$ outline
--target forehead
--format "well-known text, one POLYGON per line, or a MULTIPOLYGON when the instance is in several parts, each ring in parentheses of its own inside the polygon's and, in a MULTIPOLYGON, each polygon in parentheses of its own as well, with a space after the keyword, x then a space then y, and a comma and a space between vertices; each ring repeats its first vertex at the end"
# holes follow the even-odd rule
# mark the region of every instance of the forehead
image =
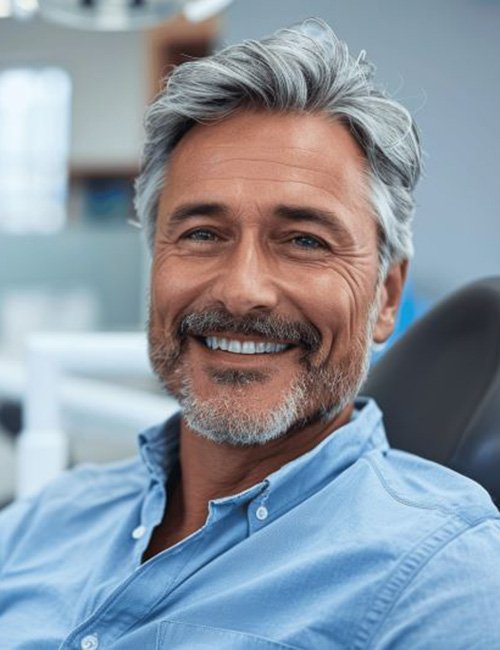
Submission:
POLYGON ((308 203, 319 208, 334 209, 345 214, 353 212, 366 223, 366 159, 345 125, 322 114, 289 113, 285 114, 262 112, 242 111, 218 123, 194 126, 177 145, 172 154, 160 203, 160 213, 167 211, 179 202, 192 201, 252 202, 267 206, 273 203, 308 203))

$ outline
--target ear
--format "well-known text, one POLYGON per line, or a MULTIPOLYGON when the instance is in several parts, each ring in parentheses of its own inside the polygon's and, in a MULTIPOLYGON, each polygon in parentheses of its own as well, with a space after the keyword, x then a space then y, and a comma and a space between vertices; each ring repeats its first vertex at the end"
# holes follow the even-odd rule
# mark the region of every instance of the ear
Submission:
POLYGON ((379 289, 379 315, 374 329, 373 340, 377 343, 383 343, 389 338, 393 331, 395 326, 396 318, 402 295, 404 284, 407 276, 408 268, 408 260, 404 260, 390 268, 382 285, 379 289))

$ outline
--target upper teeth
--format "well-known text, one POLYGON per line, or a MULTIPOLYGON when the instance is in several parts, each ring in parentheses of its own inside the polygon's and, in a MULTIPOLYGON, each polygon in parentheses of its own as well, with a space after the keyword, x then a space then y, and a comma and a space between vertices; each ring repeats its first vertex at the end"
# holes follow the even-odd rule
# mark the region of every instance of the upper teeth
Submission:
POLYGON ((269 342, 265 342, 241 341, 211 336, 205 339, 206 344, 210 349, 214 350, 218 349, 235 353, 246 354, 274 353, 283 351, 287 348, 287 344, 280 344, 269 342))

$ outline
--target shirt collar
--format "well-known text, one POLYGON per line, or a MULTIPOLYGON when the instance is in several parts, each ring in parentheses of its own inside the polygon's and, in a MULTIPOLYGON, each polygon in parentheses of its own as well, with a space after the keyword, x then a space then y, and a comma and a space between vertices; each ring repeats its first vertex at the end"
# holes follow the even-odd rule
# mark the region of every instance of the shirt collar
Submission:
POLYGON ((178 460, 179 450, 179 440, 181 413, 179 410, 165 422, 161 424, 149 428, 139 434, 138 439, 139 452, 144 463, 151 477, 156 479, 161 482, 166 483, 169 475, 172 471, 178 460))
POLYGON ((355 409, 349 422, 334 431, 309 451, 283 466, 266 478, 268 487, 266 500, 270 508, 281 510, 285 505, 302 501, 332 481, 367 452, 375 448, 384 450, 389 448, 382 421, 382 413, 374 400, 366 397, 358 397, 355 402, 355 409))
MULTIPOLYGON (((288 503, 304 499, 307 495, 316 491, 339 475, 367 451, 374 448, 385 449, 389 447, 382 422, 382 414, 373 398, 358 397, 355 402, 355 409, 349 422, 333 432, 311 450, 286 464, 268 476, 260 483, 239 494, 215 500, 216 504, 236 500, 241 503, 243 497, 250 499, 258 493, 265 491, 267 500, 271 498, 275 508, 288 503)), ((142 459, 152 478, 165 483, 178 460, 181 411, 177 412, 163 424, 152 427, 139 434, 139 448, 142 459)))

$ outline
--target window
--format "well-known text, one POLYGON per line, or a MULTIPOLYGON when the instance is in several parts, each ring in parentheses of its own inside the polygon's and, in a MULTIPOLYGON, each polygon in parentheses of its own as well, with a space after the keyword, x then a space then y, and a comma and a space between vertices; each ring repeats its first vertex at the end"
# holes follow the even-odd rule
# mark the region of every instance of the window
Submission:
POLYGON ((67 166, 70 134, 71 82, 69 75, 62 69, 46 67, 42 68, 17 68, 0 71, 0 230, 20 233, 35 232, 52 232, 61 228, 65 221, 68 178, 67 166))

